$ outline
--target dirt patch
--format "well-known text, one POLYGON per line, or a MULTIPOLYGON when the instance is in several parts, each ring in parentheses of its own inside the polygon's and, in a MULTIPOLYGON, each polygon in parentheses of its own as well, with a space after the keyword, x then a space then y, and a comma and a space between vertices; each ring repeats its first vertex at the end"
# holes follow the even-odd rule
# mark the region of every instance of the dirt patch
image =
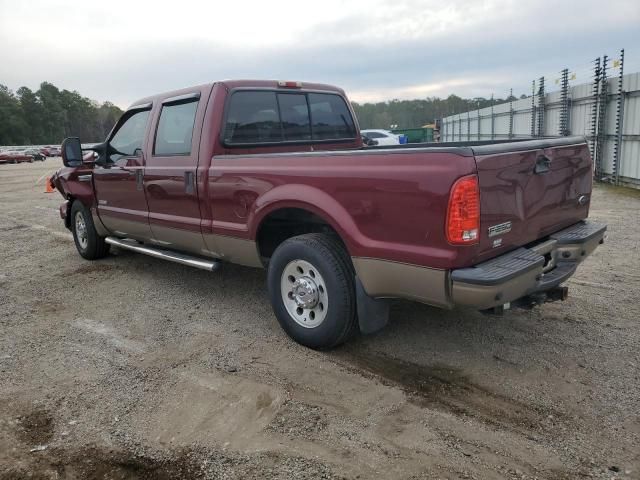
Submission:
POLYGON ((102 263, 97 263, 93 262, 82 265, 69 272, 65 272, 60 275, 66 276, 69 275, 82 275, 96 273, 100 273, 107 272, 120 269, 118 266, 102 263))
POLYGON ((202 478, 200 463, 187 451, 179 452, 169 458, 153 458, 120 450, 104 450, 94 446, 90 446, 85 449, 70 452, 63 449, 55 448, 46 451, 35 453, 26 465, 17 465, 0 474, 0 479, 48 479, 52 478, 98 480, 108 479, 113 480, 162 480, 186 478, 202 478))
POLYGON ((219 451, 214 452, 194 449, 158 452, 154 451, 138 452, 122 449, 107 449, 94 446, 88 446, 82 449, 71 451, 60 448, 54 448, 33 454, 29 460, 12 466, 0 472, 0 480, 44 479, 123 480, 170 480, 219 478, 232 479, 287 479, 291 478, 314 479, 338 479, 343 478, 334 474, 329 467, 319 462, 298 457, 291 457, 270 453, 264 453, 251 455, 229 454, 219 451))
POLYGON ((37 300, 33 305, 32 312, 37 314, 48 315, 57 313, 62 311, 66 308, 63 304, 56 300, 37 300))
POLYGON ((17 427, 17 434, 21 440, 30 445, 45 445, 53 438, 55 424, 49 412, 43 408, 38 408, 26 414, 18 417, 17 427))
POLYGON ((401 360, 385 355, 360 352, 349 352, 342 357, 350 363, 341 365, 367 376, 375 377, 384 384, 401 387, 412 402, 423 407, 440 409, 457 415, 476 418, 486 423, 525 434, 551 430, 555 421, 560 417, 559 413, 543 407, 530 405, 494 392, 473 382, 458 369, 444 365, 425 366, 401 360))
POLYGON ((313 405, 293 400, 290 400, 285 403, 271 423, 267 427, 267 431, 276 432, 288 436, 293 437, 312 438, 317 436, 326 429, 327 425, 326 415, 321 406, 313 405))

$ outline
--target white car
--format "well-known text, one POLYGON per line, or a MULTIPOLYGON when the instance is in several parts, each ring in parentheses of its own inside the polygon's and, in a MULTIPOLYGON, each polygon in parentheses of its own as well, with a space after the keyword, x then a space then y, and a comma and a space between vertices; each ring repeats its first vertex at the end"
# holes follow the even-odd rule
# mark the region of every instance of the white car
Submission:
POLYGON ((400 144, 400 137, 387 130, 379 129, 369 129, 363 130, 360 133, 370 139, 376 140, 378 145, 396 145, 400 144))

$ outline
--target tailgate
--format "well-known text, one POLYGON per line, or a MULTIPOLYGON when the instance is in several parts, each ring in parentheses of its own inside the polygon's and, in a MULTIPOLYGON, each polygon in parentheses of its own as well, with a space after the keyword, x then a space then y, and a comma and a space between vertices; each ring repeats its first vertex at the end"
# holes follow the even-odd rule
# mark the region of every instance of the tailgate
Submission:
POLYGON ((592 182, 592 164, 587 144, 583 137, 567 137, 559 139, 530 141, 483 146, 474 148, 479 179, 481 210, 481 229, 479 251, 480 258, 489 258, 507 250, 531 243, 587 217, 589 208, 592 182))

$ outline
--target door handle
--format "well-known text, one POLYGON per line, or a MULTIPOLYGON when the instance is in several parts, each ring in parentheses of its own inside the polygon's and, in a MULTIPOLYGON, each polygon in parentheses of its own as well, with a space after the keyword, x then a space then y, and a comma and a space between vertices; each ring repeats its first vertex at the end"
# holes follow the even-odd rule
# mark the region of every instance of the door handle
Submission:
POLYGON ((143 190, 143 170, 138 168, 135 172, 136 178, 136 188, 139 192, 143 190))
POLYGON ((534 174, 542 174, 546 173, 550 171, 551 163, 551 159, 544 155, 541 155, 537 157, 536 163, 534 169, 534 174))
POLYGON ((185 192, 188 194, 192 194, 195 193, 195 176, 194 172, 190 171, 186 171, 184 175, 185 192))

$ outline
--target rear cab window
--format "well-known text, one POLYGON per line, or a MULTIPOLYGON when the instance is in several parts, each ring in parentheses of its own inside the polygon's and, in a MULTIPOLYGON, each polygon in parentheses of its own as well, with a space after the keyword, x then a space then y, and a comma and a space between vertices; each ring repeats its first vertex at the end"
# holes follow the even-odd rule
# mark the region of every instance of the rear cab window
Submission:
POLYGON ((356 128, 351 114, 344 99, 339 94, 297 91, 292 93, 273 90, 239 90, 232 92, 225 111, 225 122, 222 139, 226 146, 264 145, 285 143, 310 143, 334 141, 354 140, 356 136, 356 128))

